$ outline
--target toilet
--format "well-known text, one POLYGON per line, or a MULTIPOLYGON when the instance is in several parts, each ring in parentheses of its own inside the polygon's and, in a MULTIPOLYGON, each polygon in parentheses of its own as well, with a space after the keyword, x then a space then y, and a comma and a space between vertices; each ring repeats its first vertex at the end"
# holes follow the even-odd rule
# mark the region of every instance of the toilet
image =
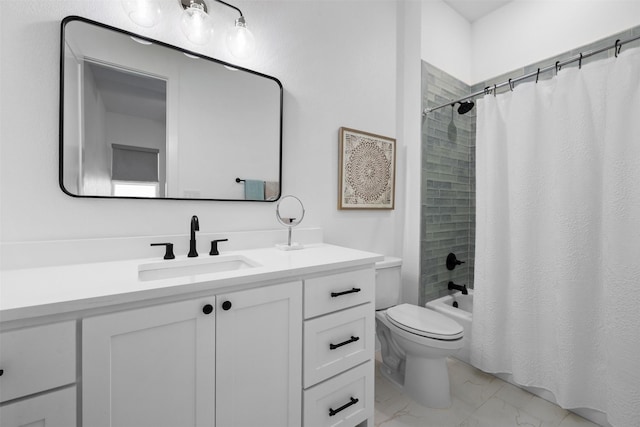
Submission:
POLYGON ((454 320, 428 308, 410 304, 400 304, 401 259, 387 257, 376 264, 376 333, 380 342, 382 358, 381 374, 403 390, 415 401, 430 408, 446 408, 451 406, 450 385, 446 358, 456 353, 463 345, 463 327, 454 320))

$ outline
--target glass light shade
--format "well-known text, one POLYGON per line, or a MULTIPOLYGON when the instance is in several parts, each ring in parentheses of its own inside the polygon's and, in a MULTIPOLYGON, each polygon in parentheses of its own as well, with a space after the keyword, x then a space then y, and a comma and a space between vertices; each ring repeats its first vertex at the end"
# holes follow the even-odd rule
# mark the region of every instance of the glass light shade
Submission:
POLYGON ((196 3, 192 3, 191 6, 185 9, 182 14, 180 23, 181 28, 187 39, 196 44, 203 45, 209 42, 210 39, 213 32, 212 24, 210 16, 204 11, 204 7, 201 5, 196 3))
POLYGON ((159 22, 161 15, 161 2, 158 0, 122 0, 123 7, 128 17, 135 23, 143 27, 149 28, 154 26, 159 22))
POLYGON ((228 33, 226 38, 227 46, 232 54, 235 58, 243 59, 252 55, 255 49, 255 39, 252 33, 247 28, 243 17, 237 19, 235 25, 228 33))

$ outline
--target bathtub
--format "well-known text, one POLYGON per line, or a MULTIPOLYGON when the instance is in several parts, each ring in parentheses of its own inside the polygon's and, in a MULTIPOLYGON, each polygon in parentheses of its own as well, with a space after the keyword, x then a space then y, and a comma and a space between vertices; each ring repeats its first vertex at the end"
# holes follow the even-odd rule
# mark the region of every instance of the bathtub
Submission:
POLYGON ((459 291, 449 295, 427 302, 425 306, 443 314, 457 321, 464 329, 463 344, 463 348, 453 356, 466 363, 470 364, 470 349, 473 306, 473 289, 468 289, 468 295, 464 295, 459 291))

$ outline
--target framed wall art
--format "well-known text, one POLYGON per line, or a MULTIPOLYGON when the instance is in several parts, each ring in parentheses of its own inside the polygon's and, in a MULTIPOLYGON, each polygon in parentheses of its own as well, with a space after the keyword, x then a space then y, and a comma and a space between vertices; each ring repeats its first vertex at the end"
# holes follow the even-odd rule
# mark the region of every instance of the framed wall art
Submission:
POLYGON ((395 193, 395 166, 396 144, 395 139, 347 128, 341 126, 339 134, 339 188, 338 209, 394 209, 395 193))

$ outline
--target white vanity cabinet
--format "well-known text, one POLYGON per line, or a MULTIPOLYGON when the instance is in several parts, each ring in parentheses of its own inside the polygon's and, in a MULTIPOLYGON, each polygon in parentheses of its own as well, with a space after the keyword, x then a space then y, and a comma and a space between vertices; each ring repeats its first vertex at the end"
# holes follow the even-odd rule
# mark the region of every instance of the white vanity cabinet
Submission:
POLYGON ((218 296, 216 351, 216 427, 300 427, 301 413, 301 403, 300 390, 302 366, 301 354, 302 342, 302 282, 294 282, 280 285, 269 286, 226 294, 218 296))
POLYGON ((215 396, 215 297, 173 303, 107 314, 84 319, 82 323, 82 407, 83 425, 95 427, 128 426, 202 426, 213 425, 215 396))
POLYGON ((186 259, 165 262, 133 259, 0 271, 0 423, 0 427, 18 427, 38 425, 69 427, 314 427, 318 426, 373 427, 375 262, 383 258, 379 255, 317 242, 299 251, 282 251, 269 247, 243 250, 216 258, 186 259), (139 274, 153 263, 168 276, 157 280, 139 274), (202 264, 221 266, 223 271, 201 271, 202 264))
POLYGON ((220 295, 107 314, 84 319, 82 334, 83 425, 94 427, 193 426, 242 427, 254 425, 281 427, 298 425, 301 415, 299 388, 300 381, 301 313, 302 290, 300 281, 257 288, 220 295))
POLYGON ((375 311, 374 306, 375 294, 375 270, 371 268, 315 277, 305 280, 304 287, 305 293, 303 406, 304 410, 303 425, 307 427, 341 426, 352 427, 364 422, 373 427, 374 391, 375 311))
POLYGON ((8 331, 0 333, 0 426, 5 427, 33 426, 40 422, 53 427, 65 427, 75 425, 76 415, 76 394, 74 385, 76 381, 76 331, 75 322, 69 321, 8 331))
POLYGON ((36 426, 57 427, 72 427, 76 425, 76 396, 75 387, 64 388, 64 389, 47 393, 37 396, 7 404, 0 407, 0 426, 5 427, 32 427, 36 426))

